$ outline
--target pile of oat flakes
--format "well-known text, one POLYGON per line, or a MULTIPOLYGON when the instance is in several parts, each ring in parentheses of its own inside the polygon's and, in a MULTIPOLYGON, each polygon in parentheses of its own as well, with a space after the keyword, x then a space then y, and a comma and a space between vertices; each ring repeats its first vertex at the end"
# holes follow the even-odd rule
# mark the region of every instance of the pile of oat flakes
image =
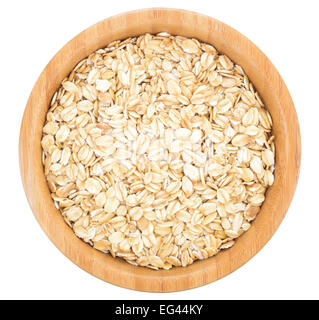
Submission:
POLYGON ((233 63, 227 56, 220 54, 210 45, 192 39, 161 33, 156 35, 147 34, 137 37, 111 43, 104 49, 98 50, 79 63, 63 82, 53 98, 45 122, 42 141, 44 170, 55 204, 76 235, 97 249, 125 259, 129 263, 155 269, 189 265, 196 260, 208 258, 233 245, 235 239, 249 228, 265 198, 265 192, 274 180, 274 138, 271 134, 272 124, 271 117, 241 67, 233 63))

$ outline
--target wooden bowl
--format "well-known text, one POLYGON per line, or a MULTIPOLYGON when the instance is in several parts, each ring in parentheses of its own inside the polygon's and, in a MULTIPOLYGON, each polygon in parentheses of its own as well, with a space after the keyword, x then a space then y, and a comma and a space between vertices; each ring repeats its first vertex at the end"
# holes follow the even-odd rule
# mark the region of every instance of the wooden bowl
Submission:
POLYGON ((293 196, 298 178, 300 161, 300 139, 299 126, 294 106, 288 91, 278 72, 265 55, 250 41, 234 29, 210 17, 187 11, 171 9, 147 9, 121 14, 104 20, 82 32, 63 47, 48 64, 35 84, 28 101, 21 126, 20 139, 20 169, 24 187, 31 209, 42 228, 58 249, 78 266, 95 276, 110 283, 132 289, 155 292, 166 292, 182 290, 197 287, 211 282, 223 277, 240 267, 258 252, 272 236, 284 217, 293 196), (267 193, 266 199, 259 214, 249 230, 238 239, 233 247, 203 261, 198 261, 187 267, 178 267, 168 270, 155 271, 144 267, 135 267, 118 258, 99 252, 78 238, 67 225, 53 203, 46 181, 41 161, 41 135, 46 113, 51 99, 61 82, 75 66, 80 61, 94 51, 105 46, 112 41, 142 34, 146 32, 155 33, 163 31, 197 39, 211 44, 242 66, 264 101, 273 118, 273 129, 275 137, 276 157, 275 182, 267 193))

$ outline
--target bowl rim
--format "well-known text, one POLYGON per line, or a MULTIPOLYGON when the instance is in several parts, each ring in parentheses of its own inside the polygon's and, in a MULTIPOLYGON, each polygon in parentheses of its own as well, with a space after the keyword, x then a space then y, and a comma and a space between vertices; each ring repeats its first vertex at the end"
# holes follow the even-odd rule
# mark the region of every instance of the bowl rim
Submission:
MULTIPOLYGON (((240 33, 226 24, 208 16, 187 10, 166 8, 148 8, 121 13, 105 19, 84 30, 62 47, 50 61, 37 80, 32 90, 26 106, 21 125, 19 143, 19 157, 20 171, 24 189, 30 206, 41 227, 50 239, 61 252, 79 267, 100 279, 119 286, 140 291, 157 292, 168 292, 184 290, 201 286, 217 280, 234 271, 251 259, 270 239, 282 221, 290 204, 298 181, 301 155, 300 132, 298 120, 290 94, 277 70, 261 50, 248 39, 240 33), (278 95, 280 102, 279 113, 287 120, 282 130, 293 143, 287 148, 283 157, 288 167, 295 173, 290 177, 279 177, 285 181, 281 184, 286 186, 288 191, 281 194, 277 198, 277 203, 281 198, 282 203, 276 216, 272 217, 273 223, 266 235, 262 235, 254 245, 254 249, 247 247, 237 253, 232 248, 224 251, 215 256, 205 260, 196 262, 189 266, 157 271, 141 267, 136 267, 95 250, 74 235, 73 231, 66 225, 62 218, 56 216, 57 210, 52 203, 46 203, 38 194, 48 193, 48 186, 43 183, 44 176, 43 167, 39 167, 39 159, 35 159, 34 154, 38 151, 40 142, 34 139, 38 136, 37 128, 31 125, 36 123, 37 111, 36 104, 45 98, 50 80, 46 78, 56 63, 63 63, 63 55, 76 43, 82 45, 83 39, 97 30, 112 29, 121 22, 134 23, 136 19, 166 19, 166 14, 169 20, 175 15, 182 15, 185 20, 211 24, 216 32, 222 32, 227 35, 232 34, 240 39, 240 45, 254 51, 259 60, 259 64, 266 65, 269 78, 278 86, 278 95), (39 96, 40 88, 44 92, 39 96)), ((253 224, 255 238, 260 230, 253 224)), ((246 239, 250 229, 237 240, 246 239)), ((264 224, 262 228, 268 228, 264 224)))

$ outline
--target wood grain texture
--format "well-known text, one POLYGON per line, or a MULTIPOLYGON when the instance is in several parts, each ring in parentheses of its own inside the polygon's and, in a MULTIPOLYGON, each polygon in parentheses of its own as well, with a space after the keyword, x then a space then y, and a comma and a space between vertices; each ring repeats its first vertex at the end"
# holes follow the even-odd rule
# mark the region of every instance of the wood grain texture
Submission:
POLYGON ((146 9, 118 15, 100 22, 81 33, 63 47, 48 64, 37 81, 28 100, 21 127, 19 149, 21 174, 25 192, 34 215, 46 234, 61 252, 80 267, 98 278, 119 286, 143 291, 166 292, 182 290, 197 287, 219 279, 232 272, 245 263, 261 249, 275 232, 286 213, 294 193, 299 173, 300 159, 300 137, 298 121, 292 100, 286 87, 278 72, 268 59, 252 42, 230 27, 209 17, 188 11, 169 9, 146 9), (154 33, 164 31, 172 34, 195 38, 211 44, 242 66, 269 109, 274 123, 273 128, 275 136, 276 156, 275 184, 268 190, 262 209, 252 225, 251 229, 239 238, 234 246, 209 259, 197 262, 185 268, 180 267, 167 270, 156 271, 142 267, 135 267, 117 258, 113 258, 94 249, 75 236, 53 204, 45 178, 41 161, 41 133, 50 100, 62 81, 79 61, 95 50, 105 46, 112 41, 142 34, 146 32, 154 33))

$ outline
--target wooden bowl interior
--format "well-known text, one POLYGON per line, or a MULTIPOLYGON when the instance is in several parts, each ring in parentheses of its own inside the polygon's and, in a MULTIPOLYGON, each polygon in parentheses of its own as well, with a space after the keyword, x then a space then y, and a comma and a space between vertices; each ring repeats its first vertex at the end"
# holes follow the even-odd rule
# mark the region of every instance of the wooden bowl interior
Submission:
POLYGON ((246 262, 260 250, 273 234, 282 220, 287 210, 294 192, 299 172, 300 152, 300 140, 298 122, 289 93, 278 73, 271 63, 259 49, 238 32, 224 24, 209 17, 186 11, 166 9, 149 9, 122 14, 105 20, 84 31, 63 47, 47 66, 36 83, 30 96, 23 119, 20 136, 20 166, 22 178, 28 200, 35 216, 50 239, 64 254, 80 267, 99 278, 122 287, 146 291, 166 292, 193 288, 216 280, 230 273, 246 262), (234 246, 209 259, 197 262, 185 268, 175 268, 165 271, 156 271, 142 267, 135 267, 117 258, 115 259, 92 248, 77 237, 67 225, 53 203, 45 178, 41 161, 41 148, 40 143, 45 116, 51 99, 61 82, 69 73, 77 63, 95 50, 103 47, 112 41, 142 34, 146 32, 155 33, 165 31, 175 35, 193 37, 213 45, 221 52, 226 54, 235 62, 242 66, 262 98, 273 118, 273 131, 275 136, 276 158, 275 183, 267 192, 266 199, 258 216, 252 225, 251 229, 239 238, 234 246))

